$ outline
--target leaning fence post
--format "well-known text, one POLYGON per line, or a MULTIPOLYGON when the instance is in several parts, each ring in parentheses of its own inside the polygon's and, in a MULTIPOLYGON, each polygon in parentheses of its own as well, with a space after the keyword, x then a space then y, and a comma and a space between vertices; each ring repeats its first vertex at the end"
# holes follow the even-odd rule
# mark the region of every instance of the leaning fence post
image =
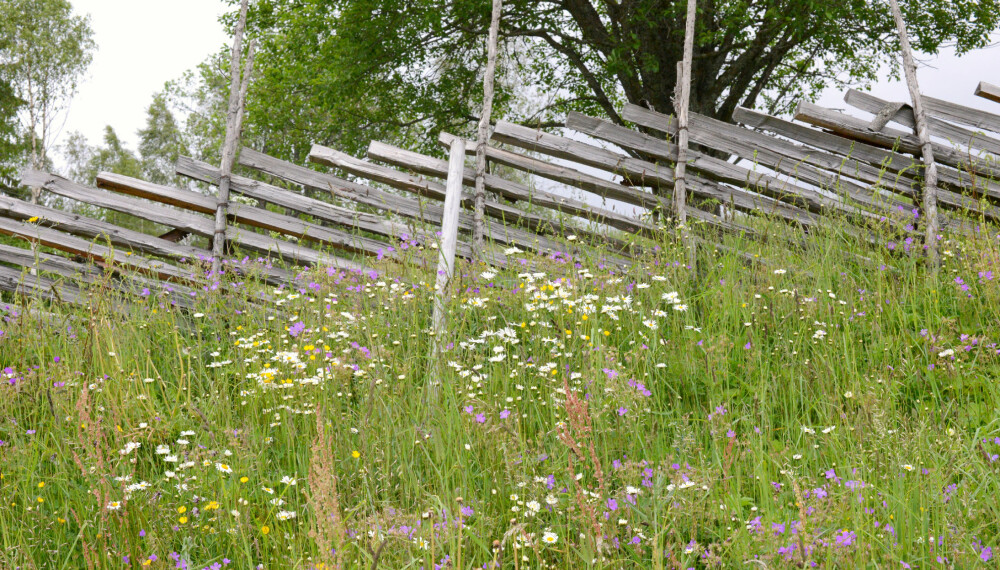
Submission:
POLYGON ((488 54, 487 65, 484 77, 484 94, 483 107, 477 133, 475 193, 473 241, 474 253, 477 258, 484 252, 484 233, 485 223, 484 219, 485 199, 485 177, 487 168, 486 145, 489 138, 489 131, 494 95, 494 80, 497 56, 498 33, 502 7, 502 0, 493 0, 493 6, 488 41, 488 54))
POLYGON ((906 27, 897 0, 888 0, 898 30, 903 60, 903 66, 907 85, 911 96, 916 133, 919 138, 924 166, 923 214, 926 219, 925 245, 932 267, 937 268, 939 261, 937 247, 938 222, 937 207, 937 169, 916 73, 916 67, 909 42, 906 27))
POLYGON ((691 70, 693 59, 693 44, 696 16, 696 0, 688 0, 683 59, 678 65, 677 91, 678 95, 675 100, 675 114, 678 120, 678 156, 676 164, 673 197, 674 214, 681 232, 683 245, 687 251, 688 263, 693 271, 696 260, 695 244, 687 226, 686 197, 686 169, 689 135, 688 123, 691 75, 691 70))
POLYGON ((440 350, 440 338, 444 335, 446 314, 450 285, 454 274, 458 227, 462 196, 465 154, 465 140, 456 136, 451 142, 445 202, 443 210, 441 236, 439 251, 432 322, 433 335, 431 361, 431 373, 428 379, 429 392, 432 401, 436 401, 439 393, 438 382, 438 357, 440 350))
POLYGON ((212 264, 213 275, 218 275, 221 269, 226 233, 226 222, 232 172, 242 124, 244 106, 253 62, 255 43, 251 42, 245 68, 241 82, 240 61, 242 53, 242 42, 245 28, 248 0, 242 0, 240 14, 235 30, 231 59, 231 70, 230 92, 225 137, 221 160, 219 188, 212 248, 213 257, 212 264))

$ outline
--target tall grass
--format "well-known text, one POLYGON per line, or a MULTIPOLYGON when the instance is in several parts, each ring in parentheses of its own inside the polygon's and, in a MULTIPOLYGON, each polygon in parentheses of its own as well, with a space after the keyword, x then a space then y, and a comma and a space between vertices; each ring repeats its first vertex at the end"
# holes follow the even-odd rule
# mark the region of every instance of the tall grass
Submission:
POLYGON ((700 247, 697 272, 684 267, 685 254, 669 236, 629 269, 563 255, 514 254, 509 269, 461 265, 439 367, 428 362, 433 277, 388 261, 363 274, 316 267, 283 289, 248 283, 241 289, 269 300, 249 302, 222 287, 198 291, 191 312, 178 311, 156 291, 124 300, 93 298, 91 309, 20 300, 0 328, 0 540, 0 566, 30 568, 463 568, 938 567, 990 567, 998 539, 1000 293, 993 273, 998 255, 996 236, 948 237, 939 273, 926 271, 920 252, 884 236, 873 246, 831 224, 797 245, 727 236, 723 248, 700 247), (440 400, 428 402, 426 385, 441 382, 440 400))

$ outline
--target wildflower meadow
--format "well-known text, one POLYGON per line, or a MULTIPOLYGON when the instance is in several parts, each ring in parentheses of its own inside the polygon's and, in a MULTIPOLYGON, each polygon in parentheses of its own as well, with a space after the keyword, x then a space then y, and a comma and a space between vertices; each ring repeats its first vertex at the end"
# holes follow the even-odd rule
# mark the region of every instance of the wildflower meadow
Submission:
MULTIPOLYGON (((920 250, 905 239, 880 236, 875 244, 829 226, 793 243, 729 238, 719 247, 701 243, 694 268, 672 234, 647 249, 631 267, 603 263, 599 253, 535 255, 510 249, 505 268, 460 263, 443 336, 431 335, 434 274, 420 265, 437 254, 429 245, 407 242, 363 272, 319 266, 303 271, 286 287, 267 286, 253 276, 253 259, 230 265, 190 295, 195 310, 180 311, 164 294, 171 284, 135 285, 133 294, 93 285, 86 308, 6 296, 0 341, 0 568, 364 569, 791 568, 996 568, 1000 545, 1000 285, 1000 234, 987 228, 941 240, 942 267, 931 272, 920 250)), ((205 275, 202 263, 188 261, 190 271, 205 275)))

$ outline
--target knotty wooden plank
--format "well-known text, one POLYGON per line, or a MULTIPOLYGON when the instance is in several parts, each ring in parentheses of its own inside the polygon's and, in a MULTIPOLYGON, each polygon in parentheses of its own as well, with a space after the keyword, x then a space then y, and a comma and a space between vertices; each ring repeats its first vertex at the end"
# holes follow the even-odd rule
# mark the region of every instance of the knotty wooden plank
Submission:
POLYGON ((975 91, 975 95, 1000 103, 1000 86, 995 85, 985 82, 980 82, 975 91))
MULTIPOLYGON (((601 223, 623 231, 655 237, 659 231, 655 226, 642 222, 635 218, 593 206, 572 198, 558 196, 538 189, 532 189, 492 174, 485 174, 483 178, 486 188, 508 199, 521 201, 554 210, 567 215, 576 216, 591 222, 601 223)), ((447 176, 448 162, 381 143, 372 142, 367 153, 373 158, 420 173, 441 178, 447 176)), ((476 178, 475 169, 463 168, 463 183, 467 186, 474 186, 476 178)))
MULTIPOLYGON (((931 135, 946 139, 955 144, 963 145, 975 149, 985 150, 994 154, 1000 154, 1000 140, 989 137, 980 132, 956 125, 932 116, 928 116, 928 125, 931 135)), ((852 106, 867 112, 876 113, 889 102, 869 94, 852 89, 845 94, 845 102, 852 106)), ((908 128, 915 128, 915 124, 912 107, 904 106, 889 119, 908 128)))

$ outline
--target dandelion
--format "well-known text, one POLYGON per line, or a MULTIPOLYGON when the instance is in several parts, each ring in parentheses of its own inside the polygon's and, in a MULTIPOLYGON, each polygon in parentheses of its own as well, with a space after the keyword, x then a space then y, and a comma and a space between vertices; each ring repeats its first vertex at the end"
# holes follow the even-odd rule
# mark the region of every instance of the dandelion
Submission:
POLYGON ((354 450, 353 452, 352 450, 351 456, 355 459, 361 458, 360 457, 360 452, 356 450, 354 450))

